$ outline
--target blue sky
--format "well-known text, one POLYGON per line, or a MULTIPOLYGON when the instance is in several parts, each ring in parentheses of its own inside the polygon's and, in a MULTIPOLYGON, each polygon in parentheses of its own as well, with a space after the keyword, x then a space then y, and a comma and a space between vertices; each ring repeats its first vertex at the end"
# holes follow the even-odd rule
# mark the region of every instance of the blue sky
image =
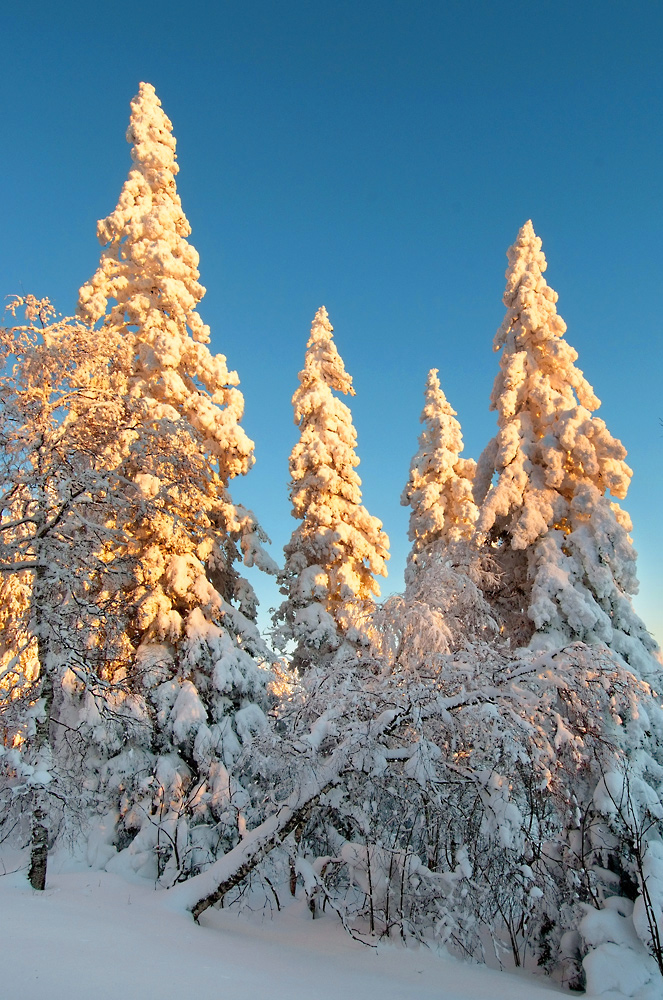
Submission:
MULTIPOLYGON (((663 247, 662 3, 607 0, 496 3, 469 0, 270 2, 59 4, 24 1, 0 13, 3 47, 0 96, 4 134, 2 295, 29 291, 51 297, 63 313, 74 309, 78 288, 97 267, 96 221, 113 210, 130 164, 125 134, 131 100, 141 79, 154 83, 178 139, 178 185, 208 292, 199 311, 212 328, 213 344, 239 372, 246 401, 245 427, 256 442, 257 466, 232 494, 253 508, 274 540, 276 557, 293 528, 286 491, 288 454, 296 438, 290 403, 314 312, 324 303, 358 395, 352 400, 366 507, 383 520, 392 542, 391 572, 382 592, 400 590, 407 549, 407 512, 398 502, 417 440, 424 382, 429 367, 438 367, 443 388, 462 422, 467 454, 476 458, 496 427, 487 404, 498 363, 490 344, 501 319, 506 250, 523 222, 531 217, 548 259, 547 279, 560 295, 558 306, 581 366, 603 403, 599 414, 626 446, 635 475, 625 507, 632 514, 642 587, 636 605, 651 630, 663 639, 661 496, 663 481, 661 260, 663 247)), ((258 587, 266 608, 279 599, 269 582, 258 587)))

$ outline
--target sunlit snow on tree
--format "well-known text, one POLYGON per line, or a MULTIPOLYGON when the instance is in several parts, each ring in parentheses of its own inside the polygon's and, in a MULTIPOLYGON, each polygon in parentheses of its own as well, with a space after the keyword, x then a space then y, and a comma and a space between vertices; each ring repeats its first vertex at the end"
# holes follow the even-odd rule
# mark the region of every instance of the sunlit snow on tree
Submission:
POLYGON ((380 521, 363 507, 352 415, 340 396, 355 394, 322 307, 314 319, 293 403, 299 438, 290 456, 290 495, 295 523, 281 572, 263 549, 264 535, 253 514, 232 501, 230 482, 252 466, 253 446, 241 427, 243 396, 224 356, 209 353, 210 332, 196 311, 204 292, 176 188, 175 139, 152 86, 141 83, 127 131, 134 164, 114 212, 100 224, 101 266, 80 292, 78 321, 55 319, 47 302, 25 297, 26 323, 0 330, 0 835, 29 850, 31 885, 44 889, 50 847, 71 849, 93 867, 148 877, 197 920, 216 904, 281 907, 286 896, 299 896, 314 917, 334 911, 353 935, 371 944, 382 934, 436 944, 483 961, 489 952, 502 964, 537 964, 569 986, 642 1000, 658 997, 663 969, 663 717, 657 649, 630 604, 637 583, 629 517, 619 508, 631 478, 624 448, 594 414, 600 404, 564 337, 539 240, 527 222, 508 254, 506 317, 494 341, 501 362, 492 397, 499 430, 478 463, 462 458, 461 427, 433 368, 428 376, 419 442, 401 502, 410 508, 410 550, 404 592, 377 603, 389 545, 380 521), (267 640, 257 630, 255 593, 238 569, 239 562, 276 574, 284 597, 267 640))
POLYGON ((282 590, 287 596, 280 613, 293 637, 315 647, 330 641, 337 627, 346 632, 352 627, 360 629, 368 607, 380 590, 375 575, 387 576, 388 539, 380 521, 369 513, 361 503, 361 481, 356 471, 359 460, 355 452, 356 434, 349 408, 333 393, 354 394, 351 377, 347 373, 332 337, 333 330, 325 308, 321 306, 313 321, 303 370, 299 374, 300 384, 293 397, 294 416, 301 435, 290 456, 292 514, 300 522, 285 548, 286 564, 281 576, 282 590))
POLYGON ((143 83, 131 104, 131 118, 127 136, 134 165, 123 187, 115 212, 98 223, 98 239, 104 247, 98 270, 79 292, 79 313, 90 322, 104 321, 135 335, 135 390, 153 402, 153 417, 183 414, 201 434, 207 448, 217 461, 222 480, 245 473, 253 462, 253 445, 239 424, 244 406, 237 373, 228 370, 224 355, 211 355, 207 347, 211 332, 195 309, 206 291, 199 281, 199 255, 187 239, 191 229, 177 193, 175 178, 179 171, 171 125, 151 84, 143 83))
POLYGON ((469 541, 472 537, 478 512, 473 496, 473 482, 476 464, 473 460, 459 457, 463 447, 461 427, 456 415, 440 386, 437 369, 431 369, 426 382, 424 407, 420 418, 423 428, 418 441, 419 447, 411 462, 409 478, 401 497, 401 505, 411 507, 408 536, 412 544, 405 578, 416 576, 420 556, 434 545, 439 554, 458 543, 469 541))
POLYGON ((557 295, 542 277, 547 265, 531 223, 525 223, 508 253, 507 283, 504 300, 508 312, 494 339, 494 350, 501 351, 500 365, 490 402, 498 414, 499 431, 481 455, 475 481, 475 496, 481 507, 476 527, 480 538, 486 541, 502 574, 502 612, 509 616, 514 636, 521 641, 535 630, 538 642, 559 646, 578 638, 590 642, 603 641, 646 678, 657 667, 651 656, 655 644, 633 609, 629 595, 636 593, 635 553, 629 536, 630 518, 607 494, 624 499, 632 473, 625 461, 626 449, 594 414, 600 401, 576 364, 577 352, 563 339, 567 327, 556 311, 557 295))
POLYGON ((199 282, 198 254, 185 238, 191 233, 174 182, 178 171, 172 127, 151 85, 143 83, 132 103, 128 139, 134 164, 114 212, 97 226, 103 248, 99 269, 80 291, 79 311, 87 320, 121 332, 132 352, 129 392, 143 402, 142 441, 124 440, 130 458, 130 478, 151 503, 155 513, 133 525, 130 543, 134 556, 132 641, 137 648, 132 676, 135 692, 148 706, 150 726, 124 745, 104 769, 104 781, 119 799, 117 846, 129 845, 139 867, 171 879, 197 868, 238 837, 251 799, 231 773, 246 741, 264 726, 269 674, 263 667, 273 658, 255 627, 256 598, 251 587, 234 568, 238 559, 274 573, 277 567, 261 546, 266 538, 252 513, 233 503, 228 490, 229 479, 246 473, 253 463, 253 445, 240 425, 244 404, 236 373, 228 370, 225 357, 209 353, 210 332, 195 309, 206 291, 199 282))

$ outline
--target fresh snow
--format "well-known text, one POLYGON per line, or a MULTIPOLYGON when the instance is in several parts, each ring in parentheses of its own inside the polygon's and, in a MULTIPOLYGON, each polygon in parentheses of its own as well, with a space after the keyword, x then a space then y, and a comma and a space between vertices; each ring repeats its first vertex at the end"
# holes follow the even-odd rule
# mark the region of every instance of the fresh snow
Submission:
POLYGON ((336 1000, 340 997, 374 1000, 549 1000, 553 995, 569 997, 551 984, 526 973, 515 975, 461 962, 426 949, 386 942, 373 949, 351 939, 333 915, 324 914, 313 922, 304 902, 281 899, 283 911, 272 914, 259 910, 240 915, 230 910, 208 910, 197 927, 188 914, 173 908, 169 893, 155 891, 149 881, 86 869, 74 870, 54 859, 49 868, 49 885, 43 893, 32 891, 22 871, 0 877, 0 934, 5 945, 2 967, 2 996, 19 996, 24 1000, 116 1000, 149 1000, 160 997, 231 997, 235 1000, 336 1000))

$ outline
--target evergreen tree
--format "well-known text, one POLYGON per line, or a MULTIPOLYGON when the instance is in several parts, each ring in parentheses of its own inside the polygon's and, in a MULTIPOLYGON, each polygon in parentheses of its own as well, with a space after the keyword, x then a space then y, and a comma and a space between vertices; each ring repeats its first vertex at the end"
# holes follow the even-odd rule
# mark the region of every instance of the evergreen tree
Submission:
POLYGON ((375 621, 383 655, 401 665, 432 664, 440 652, 446 652, 467 640, 470 633, 483 632, 492 619, 477 583, 481 576, 475 551, 470 544, 477 514, 472 492, 472 485, 476 464, 473 460, 459 458, 463 447, 460 423, 440 386, 437 369, 430 369, 425 388, 425 402, 420 418, 423 428, 418 440, 419 447, 411 461, 409 478, 401 497, 401 505, 411 507, 408 536, 412 544, 405 572, 405 593, 389 598, 375 621))
POLYGON ((141 83, 138 94, 131 103, 131 117, 127 136, 134 165, 124 185, 116 209, 96 227, 103 249, 98 270, 79 292, 79 314, 92 324, 101 319, 130 336, 134 351, 133 390, 151 403, 153 417, 184 417, 202 436, 206 450, 216 460, 221 481, 246 473, 253 462, 253 446, 240 424, 244 406, 237 373, 229 370, 224 355, 209 353, 210 330, 195 309, 206 291, 199 282, 198 255, 186 238, 192 232, 177 193, 175 178, 179 171, 171 125, 151 84, 141 83))
POLYGON ((655 644, 633 609, 629 595, 636 592, 635 553, 628 533, 632 526, 629 517, 607 494, 624 499, 632 473, 625 461, 626 450, 594 413, 600 402, 576 364, 577 354, 563 338, 567 327, 556 311, 557 295, 542 277, 547 265, 531 223, 526 222, 508 253, 507 283, 504 300, 508 312, 495 337, 494 348, 502 353, 490 404, 498 413, 498 433, 481 455, 475 482, 475 496, 481 507, 476 529, 503 574, 496 595, 508 630, 518 642, 527 642, 535 631, 537 644, 561 647, 573 641, 604 642, 644 678, 656 671, 655 644))
POLYGON ((420 556, 432 547, 445 551, 448 559, 454 546, 471 538, 478 511, 471 493, 476 464, 472 459, 461 459, 460 454, 463 449, 461 427, 440 386, 437 369, 430 369, 425 389, 425 402, 420 419, 423 429, 418 441, 419 447, 411 462, 409 478, 401 497, 401 505, 411 507, 408 536, 412 544, 406 577, 415 578, 420 556))
POLYGON ((447 544, 470 539, 478 512, 471 492, 476 464, 473 460, 459 458, 463 447, 460 423, 442 391, 436 369, 430 369, 425 390, 425 403, 420 419, 423 429, 418 441, 419 447, 411 462, 409 479, 401 498, 402 505, 411 507, 408 536, 412 544, 411 559, 435 542, 441 541, 447 544))
POLYGON ((305 365, 298 377, 300 384, 293 397, 294 416, 301 435, 290 456, 292 514, 299 523, 285 549, 285 567, 281 575, 282 591, 287 597, 278 614, 284 625, 281 634, 307 646, 319 647, 336 641, 337 629, 343 635, 362 633, 368 607, 380 591, 374 575, 385 576, 389 542, 380 522, 361 503, 361 481, 355 469, 359 462, 355 452, 356 434, 349 409, 333 392, 353 395, 352 381, 336 348, 325 307, 316 312, 307 346, 305 365))
POLYGON ((89 321, 120 332, 130 349, 129 393, 143 403, 140 448, 130 434, 118 443, 118 457, 129 455, 129 477, 157 511, 136 523, 129 535, 135 566, 131 597, 136 607, 129 634, 136 650, 132 671, 133 691, 147 706, 150 724, 130 738, 115 723, 105 729, 88 703, 87 723, 100 751, 96 764, 108 800, 115 803, 110 846, 129 848, 138 867, 169 879, 185 877, 240 837, 250 796, 232 775, 243 747, 266 722, 268 672, 262 666, 272 658, 253 622, 257 603, 250 584, 234 568, 241 548, 245 563, 275 572, 277 567, 261 548, 265 537, 251 513, 234 504, 228 490, 229 479, 247 472, 253 462, 253 445, 240 425, 244 405, 236 373, 228 370, 225 356, 209 353, 210 332, 195 309, 206 291, 199 283, 198 255, 186 238, 191 231, 176 191, 177 165, 172 127, 151 85, 143 83, 132 103, 128 133, 133 164, 115 211, 97 226, 103 248, 99 269, 80 291, 79 312, 89 321))

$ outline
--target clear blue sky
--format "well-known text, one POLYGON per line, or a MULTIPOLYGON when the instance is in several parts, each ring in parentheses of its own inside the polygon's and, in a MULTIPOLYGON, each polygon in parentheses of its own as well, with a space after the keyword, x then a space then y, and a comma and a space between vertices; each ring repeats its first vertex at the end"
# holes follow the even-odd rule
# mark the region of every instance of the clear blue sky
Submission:
MULTIPOLYGON (((286 490, 287 458, 296 436, 290 403, 313 315, 323 303, 330 313, 339 349, 355 381, 354 411, 366 507, 383 520, 392 542, 391 572, 382 592, 400 590, 407 547, 407 511, 398 504, 418 435, 424 381, 429 367, 438 367, 444 390, 461 418, 468 456, 477 457, 496 426, 487 404, 497 365, 490 343, 501 320, 506 249, 525 220, 531 217, 549 262, 547 280, 560 294, 558 306, 584 372, 604 403, 598 414, 625 444, 636 475, 625 505, 633 517, 642 588, 636 605, 649 627, 663 638, 661 495, 663 484, 662 300, 663 200, 662 68, 663 6, 658 0, 541 0, 537 3, 460 0, 169 2, 58 3, 23 0, 0 13, 2 38, 3 210, 2 293, 48 294, 64 313, 74 308, 78 288, 97 266, 96 220, 112 211, 131 162, 124 136, 131 100, 141 79, 153 83, 174 126, 181 170, 177 181, 208 293, 199 310, 213 330, 213 345, 239 373, 246 399, 245 427, 256 442, 257 465, 232 494, 253 508, 273 539, 277 558, 293 527, 286 490)), ((279 599, 274 589, 259 585, 266 607, 279 599)))

